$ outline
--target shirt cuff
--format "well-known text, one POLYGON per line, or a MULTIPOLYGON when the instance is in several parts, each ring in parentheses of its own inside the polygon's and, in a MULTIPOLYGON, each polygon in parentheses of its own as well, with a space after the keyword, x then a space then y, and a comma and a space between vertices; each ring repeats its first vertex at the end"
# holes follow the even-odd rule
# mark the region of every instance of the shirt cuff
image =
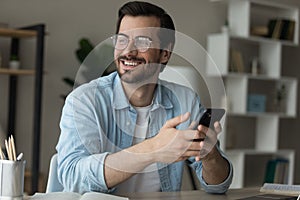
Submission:
POLYGON ((112 193, 115 189, 116 188, 111 188, 109 189, 106 184, 104 174, 104 166, 105 168, 104 162, 106 157, 109 153, 107 151, 106 153, 96 154, 90 156, 91 162, 90 161, 91 164, 86 177, 85 177, 84 181, 89 187, 89 191, 95 191, 105 193, 112 193))
POLYGON ((211 193, 221 194, 226 192, 230 186, 232 181, 233 175, 233 167, 231 163, 229 162, 227 158, 223 156, 227 161, 229 165, 229 173, 227 177, 222 183, 215 185, 208 185, 203 178, 201 174, 200 178, 200 182, 202 187, 206 192, 211 193))

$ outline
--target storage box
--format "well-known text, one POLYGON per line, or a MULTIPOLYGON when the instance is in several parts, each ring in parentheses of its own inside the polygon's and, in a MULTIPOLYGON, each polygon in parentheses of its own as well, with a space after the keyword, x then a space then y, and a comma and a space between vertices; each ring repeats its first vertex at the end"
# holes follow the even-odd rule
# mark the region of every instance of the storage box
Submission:
POLYGON ((251 94, 248 96, 248 100, 247 107, 248 112, 265 112, 266 102, 266 97, 265 95, 255 94, 251 94))

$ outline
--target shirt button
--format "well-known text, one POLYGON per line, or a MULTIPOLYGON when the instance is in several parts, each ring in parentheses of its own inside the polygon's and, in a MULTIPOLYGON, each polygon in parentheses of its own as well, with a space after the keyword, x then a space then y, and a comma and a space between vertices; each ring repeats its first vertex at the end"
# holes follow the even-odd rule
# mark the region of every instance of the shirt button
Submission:
POLYGON ((126 125, 129 126, 130 124, 129 120, 128 122, 127 120, 126 125))

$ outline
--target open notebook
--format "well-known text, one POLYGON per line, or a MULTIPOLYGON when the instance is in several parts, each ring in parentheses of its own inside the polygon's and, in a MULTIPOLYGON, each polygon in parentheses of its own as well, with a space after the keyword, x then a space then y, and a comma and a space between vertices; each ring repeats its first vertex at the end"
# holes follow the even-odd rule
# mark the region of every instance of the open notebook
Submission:
POLYGON ((275 199, 280 200, 298 200, 298 197, 292 196, 283 195, 273 194, 263 194, 259 195, 243 198, 237 200, 273 200, 275 199))
POLYGON ((37 193, 28 199, 31 200, 129 200, 128 198, 124 197, 117 196, 108 194, 93 192, 88 192, 82 195, 78 193, 70 192, 55 192, 51 193, 37 193))
POLYGON ((260 189, 261 192, 272 194, 286 195, 293 196, 299 196, 300 192, 300 185, 294 185, 284 184, 268 183, 264 183, 264 184, 260 189))
POLYGON ((300 200, 300 185, 277 184, 274 183, 265 183, 260 189, 261 194, 259 195, 252 196, 252 197, 242 198, 239 200, 270 200, 274 199, 283 200, 300 200))

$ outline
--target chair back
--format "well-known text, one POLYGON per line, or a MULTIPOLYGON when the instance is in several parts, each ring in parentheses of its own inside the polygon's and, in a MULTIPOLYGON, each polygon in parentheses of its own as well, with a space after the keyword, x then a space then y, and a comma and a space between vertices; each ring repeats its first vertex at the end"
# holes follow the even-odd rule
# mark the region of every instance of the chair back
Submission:
POLYGON ((63 191, 63 187, 58 180, 57 167, 57 154, 54 154, 51 159, 50 162, 50 164, 48 178, 46 190, 46 193, 53 192, 59 192, 63 191))

